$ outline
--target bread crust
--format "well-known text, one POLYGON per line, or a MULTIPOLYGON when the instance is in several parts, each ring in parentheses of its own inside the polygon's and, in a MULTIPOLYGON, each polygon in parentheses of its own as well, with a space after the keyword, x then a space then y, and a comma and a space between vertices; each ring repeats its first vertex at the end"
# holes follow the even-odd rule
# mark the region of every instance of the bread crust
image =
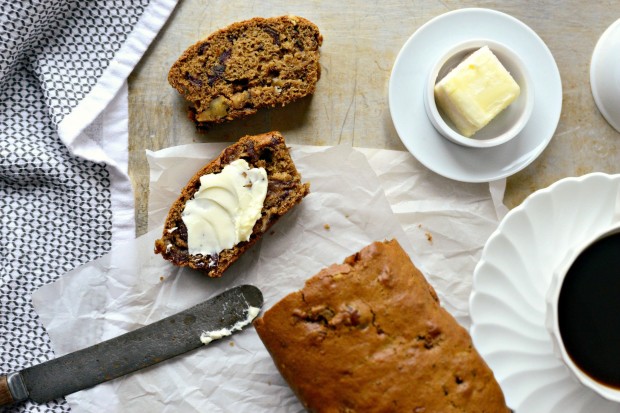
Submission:
POLYGON ((298 99, 314 93, 320 76, 319 49, 322 43, 322 37, 316 25, 303 17, 295 16, 281 16, 268 18, 258 17, 233 24, 217 31, 188 48, 171 67, 168 76, 169 83, 192 104, 188 115, 201 128, 254 114, 259 109, 265 107, 283 106, 298 99))
POLYGON ((275 222, 303 199, 309 192, 309 183, 301 183, 301 177, 294 164, 283 136, 277 131, 257 135, 242 137, 239 141, 225 148, 219 156, 200 169, 189 181, 171 207, 165 221, 162 237, 155 242, 155 253, 160 254, 167 260, 178 266, 186 266, 200 270, 210 277, 221 277, 225 270, 259 239, 275 222), (191 199, 200 187, 200 177, 207 174, 218 173, 227 165, 238 159, 245 159, 251 168, 264 167, 267 173, 268 182, 267 193, 259 220, 255 224, 249 240, 240 242, 231 249, 226 249, 218 254, 211 256, 195 255, 189 254, 187 244, 187 230, 182 219, 182 213, 186 203, 191 199))
POLYGON ((304 288, 285 297, 253 322, 257 331, 279 370, 309 412, 377 412, 508 413, 503 394, 490 369, 474 348, 470 336, 440 304, 436 293, 397 242, 393 240, 374 243, 346 259, 343 264, 332 265, 306 281, 304 288))

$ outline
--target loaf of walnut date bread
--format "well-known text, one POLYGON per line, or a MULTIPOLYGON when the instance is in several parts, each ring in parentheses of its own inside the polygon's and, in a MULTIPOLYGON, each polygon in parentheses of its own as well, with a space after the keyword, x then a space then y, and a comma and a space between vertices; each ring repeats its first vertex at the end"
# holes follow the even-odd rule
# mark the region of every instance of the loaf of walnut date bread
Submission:
POLYGON ((258 135, 244 137, 224 150, 219 156, 205 166, 192 177, 170 209, 165 222, 162 237, 155 242, 155 251, 177 266, 187 266, 201 270, 210 277, 218 277, 269 229, 275 222, 303 199, 309 192, 309 183, 301 183, 301 177, 291 157, 283 136, 278 132, 271 132, 258 135), (229 248, 196 253, 195 249, 223 244, 228 232, 245 225, 248 239, 229 244, 229 248), (253 206, 256 210, 255 217, 247 221, 239 207, 248 209, 253 206), (250 196, 253 189, 257 189, 262 184, 264 188, 262 205, 259 198, 250 196), (232 183, 240 178, 242 185, 235 189, 232 183), (189 221, 189 204, 194 208, 190 211, 196 219, 189 221), (230 166, 237 166, 244 169, 226 169, 230 166), (199 246, 191 246, 190 239, 199 246), (199 198, 198 193, 207 195, 199 198), (214 196, 207 196, 213 190, 214 196), (211 184, 211 188, 204 187, 211 184))
POLYGON ((313 93, 320 76, 319 49, 322 43, 322 37, 316 25, 304 18, 296 16, 282 16, 269 18, 256 18, 236 23, 219 30, 188 48, 169 70, 168 82, 191 103, 189 115, 200 128, 253 114, 260 108, 266 107, 281 106, 313 93))
POLYGON ((309 412, 349 412, 502 413, 510 411, 506 406, 503 394, 490 369, 474 348, 469 334, 440 304, 436 293, 396 240, 373 243, 345 260, 343 264, 332 265, 308 280, 302 290, 289 294, 253 322, 257 331, 278 369, 309 412))

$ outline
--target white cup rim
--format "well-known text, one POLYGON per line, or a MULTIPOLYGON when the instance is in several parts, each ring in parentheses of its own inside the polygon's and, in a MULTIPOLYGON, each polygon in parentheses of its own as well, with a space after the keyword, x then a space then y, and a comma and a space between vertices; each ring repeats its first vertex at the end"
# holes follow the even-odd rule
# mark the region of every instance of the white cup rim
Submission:
POLYGON ((584 372, 575 364, 565 348, 559 329, 558 304, 561 289, 564 278, 575 260, 585 249, 597 241, 606 237, 620 232, 620 222, 616 222, 595 233, 595 234, 580 243, 568 253, 566 258, 554 273, 552 279, 546 299, 546 326, 552 338, 556 354, 564 363, 569 369, 577 380, 584 385, 610 401, 620 402, 620 389, 605 385, 596 380, 584 372))

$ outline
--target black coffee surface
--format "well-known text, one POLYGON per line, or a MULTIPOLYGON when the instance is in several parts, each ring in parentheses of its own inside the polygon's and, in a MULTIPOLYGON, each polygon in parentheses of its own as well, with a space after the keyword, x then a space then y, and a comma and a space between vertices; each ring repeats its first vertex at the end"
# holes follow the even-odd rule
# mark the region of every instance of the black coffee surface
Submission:
POLYGON ((620 388, 620 232, 596 242, 590 246, 578 257, 569 270, 562 285, 558 305, 558 319, 560 332, 567 352, 575 364, 591 377, 601 383, 611 387, 620 388))

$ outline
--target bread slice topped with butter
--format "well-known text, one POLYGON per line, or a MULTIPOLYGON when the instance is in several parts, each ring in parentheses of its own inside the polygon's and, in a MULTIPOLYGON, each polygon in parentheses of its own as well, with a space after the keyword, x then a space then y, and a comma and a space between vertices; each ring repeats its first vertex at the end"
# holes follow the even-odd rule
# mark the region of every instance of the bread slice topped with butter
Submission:
POLYGON ((155 253, 160 254, 167 260, 178 266, 186 266, 200 270, 210 277, 218 277, 265 233, 275 222, 303 199, 309 192, 309 183, 301 183, 301 177, 294 164, 283 136, 278 131, 244 137, 224 150, 218 157, 206 165, 192 177, 170 209, 165 222, 162 237, 155 242, 155 253))

